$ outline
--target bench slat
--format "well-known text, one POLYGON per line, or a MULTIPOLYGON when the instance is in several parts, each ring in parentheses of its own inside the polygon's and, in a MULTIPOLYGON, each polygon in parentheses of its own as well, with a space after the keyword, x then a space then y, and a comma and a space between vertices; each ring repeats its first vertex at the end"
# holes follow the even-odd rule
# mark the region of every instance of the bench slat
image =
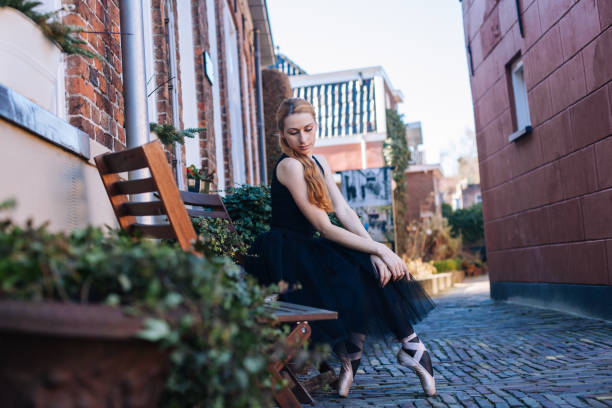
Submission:
POLYGON ((151 201, 149 202, 127 202, 120 205, 119 210, 122 215, 142 216, 163 215, 165 214, 165 209, 163 203, 160 201, 151 201))
POLYGON ((276 302, 266 305, 267 310, 278 318, 280 322, 312 321, 325 320, 334 320, 338 317, 337 312, 301 305, 283 302, 276 302))
POLYGON ((151 225, 135 223, 128 226, 128 233, 133 234, 139 232, 146 236, 159 239, 175 239, 176 236, 172 227, 170 224, 151 225))
POLYGON ((149 192, 153 192, 157 191, 153 178, 144 178, 146 179, 129 180, 119 181, 112 184, 111 187, 113 195, 128 194, 137 194, 149 192))
POLYGON ((104 170, 108 173, 120 173, 128 171, 136 170, 148 167, 148 164, 141 146, 136 148, 114 153, 109 153, 102 156, 107 168, 104 170))
POLYGON ((188 205, 192 205, 210 207, 219 207, 223 208, 223 204, 221 199, 219 195, 215 194, 196 193, 192 192, 184 191, 180 191, 182 201, 188 205))

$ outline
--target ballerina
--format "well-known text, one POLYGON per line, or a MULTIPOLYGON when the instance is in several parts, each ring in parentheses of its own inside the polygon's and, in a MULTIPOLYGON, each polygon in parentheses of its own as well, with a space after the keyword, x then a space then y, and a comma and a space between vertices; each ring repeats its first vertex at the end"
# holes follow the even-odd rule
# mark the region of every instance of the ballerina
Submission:
POLYGON ((272 211, 271 230, 258 236, 249 251, 258 261, 247 263, 246 269, 263 283, 274 283, 282 280, 292 285, 299 282, 301 288, 284 292, 280 298, 289 302, 338 311, 338 320, 312 322, 312 338, 315 343, 328 343, 341 362, 337 394, 347 397, 360 361, 366 334, 374 331, 393 333, 402 345, 397 357, 399 363, 413 369, 419 377, 424 392, 428 395, 435 395, 435 380, 429 353, 414 331, 412 324, 420 320, 435 306, 417 281, 413 279, 401 258, 385 245, 372 240, 356 214, 349 206, 335 183, 331 169, 324 156, 313 154, 317 128, 315 110, 308 101, 300 98, 289 98, 282 102, 277 113, 277 121, 283 154, 275 165, 271 181, 272 211), (329 220, 328 213, 334 211, 344 228, 333 225, 329 220), (320 232, 320 237, 313 237, 315 231, 320 232))

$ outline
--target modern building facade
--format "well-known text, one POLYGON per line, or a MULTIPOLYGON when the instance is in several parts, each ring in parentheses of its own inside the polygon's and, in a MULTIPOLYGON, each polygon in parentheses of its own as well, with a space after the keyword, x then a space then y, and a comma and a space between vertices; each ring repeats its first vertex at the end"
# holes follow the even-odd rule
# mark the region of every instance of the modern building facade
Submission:
MULTIPOLYGON (((85 31, 79 35, 86 43, 84 47, 98 54, 100 59, 88 59, 79 55, 60 55, 49 62, 33 60, 31 56, 43 56, 44 52, 32 52, 12 37, 3 36, 2 47, 23 72, 40 71, 43 65, 48 69, 44 76, 54 79, 49 84, 51 104, 39 101, 36 95, 48 92, 42 89, 28 90, 26 81, 15 80, 16 86, 6 86, 18 75, 3 71, 0 77, 2 103, 18 108, 0 111, 0 123, 5 147, 0 158, 0 167, 5 174, 17 174, 14 178, 3 177, 0 183, 0 201, 13 196, 18 202, 15 218, 20 219, 32 217, 40 221, 51 220, 51 228, 68 229, 93 224, 115 224, 114 218, 92 160, 98 154, 126 149, 126 141, 121 32, 119 1, 89 2, 66 0, 44 0, 40 11, 65 8, 58 14, 64 23, 81 27, 85 31), (45 127, 40 123, 27 123, 29 118, 41 114, 52 124, 45 127), (46 206, 32 200, 38 188, 46 194, 46 206)), ((258 103, 257 75, 259 66, 274 64, 275 56, 265 0, 135 0, 141 3, 144 40, 144 58, 148 122, 169 123, 180 129, 195 127, 206 128, 195 139, 187 139, 175 157, 173 148, 166 149, 170 164, 178 166, 177 179, 180 188, 186 189, 185 167, 192 164, 214 174, 213 189, 223 190, 238 184, 257 184, 261 182, 259 136, 261 130, 257 125, 258 103)), ((19 27, 34 26, 26 18, 19 27)))
POLYGON ((293 61, 283 55, 278 55, 275 68, 289 75, 294 96, 306 99, 314 106, 317 116, 318 129, 315 153, 324 154, 334 172, 354 169, 377 168, 385 166, 383 151, 383 143, 386 137, 386 109, 397 109, 397 105, 403 101, 403 93, 393 87, 383 68, 379 66, 309 75, 293 61))
POLYGON ((502 299, 517 297, 600 316, 611 317, 612 273, 612 2, 604 0, 496 0, 463 0, 463 19, 475 115, 485 228, 492 297, 502 299))

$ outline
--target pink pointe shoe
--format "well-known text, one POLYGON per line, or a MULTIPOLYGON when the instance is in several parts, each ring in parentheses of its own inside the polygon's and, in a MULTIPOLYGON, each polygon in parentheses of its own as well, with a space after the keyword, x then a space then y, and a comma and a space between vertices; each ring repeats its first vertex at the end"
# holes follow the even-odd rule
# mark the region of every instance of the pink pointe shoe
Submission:
POLYGON ((348 396, 350 388, 352 384, 353 380, 353 374, 351 362, 349 359, 343 359, 341 362, 341 368, 340 373, 338 379, 338 395, 345 398, 348 396))
POLYGON ((433 396, 436 392, 435 380, 433 376, 420 362, 421 358, 426 350, 425 345, 420 340, 417 342, 409 342, 417 336, 414 332, 412 335, 407 338, 407 342, 403 342, 402 347, 397 356, 398 362, 402 365, 410 368, 414 370, 419 378, 424 392, 428 396, 433 396), (404 348, 416 351, 413 358, 404 348))

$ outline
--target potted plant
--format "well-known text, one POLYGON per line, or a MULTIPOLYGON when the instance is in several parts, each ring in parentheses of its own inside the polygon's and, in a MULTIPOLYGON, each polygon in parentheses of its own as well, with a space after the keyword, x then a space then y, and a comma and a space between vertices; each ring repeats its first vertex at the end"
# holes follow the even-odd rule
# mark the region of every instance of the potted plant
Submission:
POLYGON ((199 169, 194 165, 189 165, 186 169, 188 184, 188 191, 195 192, 210 193, 210 185, 214 179, 214 172, 207 172, 203 169, 199 169))
POLYGON ((45 226, 36 227, 29 223, 22 228, 5 219, 0 222, 0 377, 0 400, 6 406, 117 406, 152 407, 160 405, 171 407, 240 407, 269 405, 274 385, 267 373, 268 364, 284 350, 282 330, 260 322, 271 318, 264 308, 264 300, 275 288, 263 289, 248 278, 244 279, 229 258, 221 256, 199 257, 172 244, 132 238, 116 232, 105 232, 95 227, 69 233, 49 233, 45 226))

